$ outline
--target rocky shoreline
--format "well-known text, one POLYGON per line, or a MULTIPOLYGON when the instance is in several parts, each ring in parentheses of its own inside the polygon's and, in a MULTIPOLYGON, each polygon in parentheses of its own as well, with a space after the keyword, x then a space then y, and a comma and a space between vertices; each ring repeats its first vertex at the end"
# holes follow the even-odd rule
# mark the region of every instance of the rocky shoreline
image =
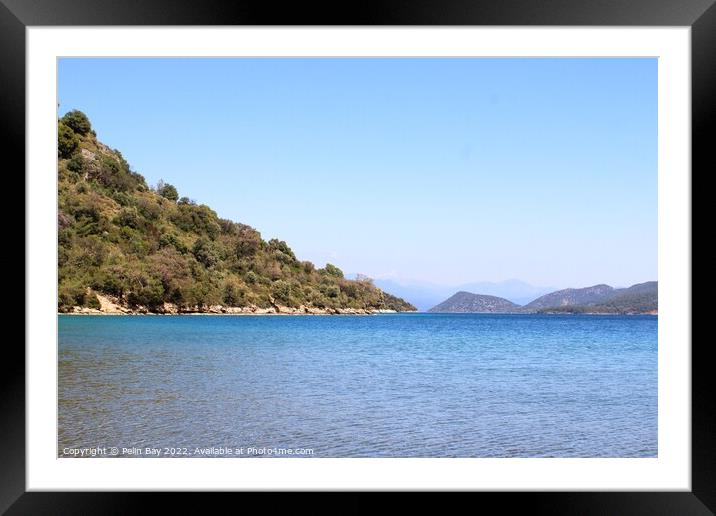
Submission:
POLYGON ((212 305, 204 308, 182 309, 171 303, 165 303, 160 309, 152 310, 142 306, 131 308, 110 297, 96 294, 100 304, 100 308, 94 308, 75 306, 70 310, 59 313, 77 315, 371 315, 385 313, 399 313, 395 310, 381 309, 332 308, 320 308, 307 306, 291 307, 275 304, 271 307, 264 308, 253 305, 242 307, 235 307, 219 305, 212 305))
POLYGON ((610 312, 604 311, 596 312, 582 312, 576 311, 554 310, 539 310, 541 311, 525 312, 522 313, 541 315, 583 315, 606 316, 612 316, 617 315, 626 316, 649 315, 658 316, 658 310, 653 310, 640 312, 632 311, 623 312, 615 311, 610 312))

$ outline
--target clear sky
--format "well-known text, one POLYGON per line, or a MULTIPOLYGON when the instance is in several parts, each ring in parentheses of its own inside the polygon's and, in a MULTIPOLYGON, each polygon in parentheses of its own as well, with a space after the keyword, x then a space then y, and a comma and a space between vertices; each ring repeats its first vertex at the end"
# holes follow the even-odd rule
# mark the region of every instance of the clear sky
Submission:
POLYGON ((265 237, 286 240, 299 257, 323 265, 327 260, 345 270, 374 276, 448 284, 518 278, 533 284, 563 287, 607 283, 619 287, 657 278, 657 59, 485 59, 465 58, 349 59, 300 58, 174 59, 72 59, 59 60, 59 115, 75 108, 87 113, 101 141, 121 151, 130 164, 152 184, 163 178, 185 195, 216 210, 219 216, 255 226, 265 237))

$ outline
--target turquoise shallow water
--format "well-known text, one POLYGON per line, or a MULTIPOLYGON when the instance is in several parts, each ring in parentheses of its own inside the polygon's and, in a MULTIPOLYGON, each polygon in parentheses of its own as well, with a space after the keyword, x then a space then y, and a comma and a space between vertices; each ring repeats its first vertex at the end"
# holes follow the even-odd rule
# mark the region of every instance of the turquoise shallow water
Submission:
POLYGON ((592 316, 449 314, 400 314, 369 316, 59 316, 59 353, 58 456, 67 456, 82 447, 117 448, 119 455, 147 456, 146 447, 162 450, 161 456, 201 456, 196 450, 214 447, 214 456, 259 456, 293 453, 318 457, 653 457, 657 455, 657 318, 652 316, 592 316), (227 455, 220 448, 231 448, 234 453, 227 455))

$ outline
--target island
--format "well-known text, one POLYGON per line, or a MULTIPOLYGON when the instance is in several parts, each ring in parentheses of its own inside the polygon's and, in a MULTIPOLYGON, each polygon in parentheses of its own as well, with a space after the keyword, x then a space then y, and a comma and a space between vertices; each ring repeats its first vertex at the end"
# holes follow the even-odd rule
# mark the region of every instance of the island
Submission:
POLYGON ((543 295, 525 305, 521 306, 503 298, 460 291, 428 311, 434 313, 472 313, 571 314, 611 314, 634 315, 639 314, 658 315, 658 281, 651 281, 633 285, 627 288, 614 288, 604 283, 588 287, 563 289, 543 295))

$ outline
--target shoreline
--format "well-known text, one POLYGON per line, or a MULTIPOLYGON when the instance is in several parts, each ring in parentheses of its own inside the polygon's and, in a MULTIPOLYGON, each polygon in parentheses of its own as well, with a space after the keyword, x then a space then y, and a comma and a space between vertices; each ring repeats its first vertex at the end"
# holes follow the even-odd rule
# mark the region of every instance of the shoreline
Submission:
POLYGON ((175 312, 171 313, 163 312, 138 311, 106 312, 97 309, 81 308, 77 311, 57 312, 57 315, 86 316, 336 316, 361 315, 402 314, 469 315, 516 315, 539 316, 543 315, 554 316, 618 316, 622 317, 645 316, 658 317, 658 313, 647 312, 643 313, 606 313, 602 312, 584 313, 563 313, 555 312, 543 313, 527 312, 521 313, 511 312, 507 313, 499 312, 446 312, 436 313, 416 311, 341 309, 306 312, 259 311, 255 312, 246 311, 242 312, 214 312, 208 311, 196 312, 175 312))
POLYGON ((218 305, 210 305, 205 308, 194 307, 188 310, 183 310, 173 303, 164 303, 159 309, 151 310, 144 306, 130 308, 118 299, 100 294, 96 294, 100 307, 94 308, 75 306, 70 310, 62 312, 58 310, 58 315, 189 315, 195 316, 210 315, 242 316, 261 315, 271 315, 275 316, 288 315, 369 315, 409 313, 508 315, 573 315, 608 316, 636 316, 643 315, 658 316, 658 311, 654 310, 646 312, 622 313, 612 312, 575 312, 565 311, 521 312, 517 311, 505 312, 460 312, 398 311, 391 309, 359 308, 320 308, 302 305, 298 307, 292 307, 276 304, 270 307, 263 308, 256 305, 237 307, 218 305))
POLYGON ((68 315, 372 315, 384 313, 399 313, 395 310, 389 309, 355 308, 321 308, 302 305, 298 307, 292 307, 276 304, 270 307, 260 307, 256 305, 250 305, 241 307, 218 305, 210 305, 204 308, 196 306, 185 311, 173 303, 165 303, 158 309, 151 310, 145 306, 129 307, 115 298, 99 294, 96 294, 100 307, 94 308, 75 306, 70 310, 57 313, 68 315))
POLYGON ((213 312, 178 312, 174 313, 130 311, 124 312, 105 312, 95 309, 83 308, 79 311, 57 312, 57 315, 84 316, 328 316, 355 315, 375 315, 405 313, 419 313, 417 312, 399 312, 394 310, 358 311, 342 311, 302 312, 289 313, 285 312, 213 312))

